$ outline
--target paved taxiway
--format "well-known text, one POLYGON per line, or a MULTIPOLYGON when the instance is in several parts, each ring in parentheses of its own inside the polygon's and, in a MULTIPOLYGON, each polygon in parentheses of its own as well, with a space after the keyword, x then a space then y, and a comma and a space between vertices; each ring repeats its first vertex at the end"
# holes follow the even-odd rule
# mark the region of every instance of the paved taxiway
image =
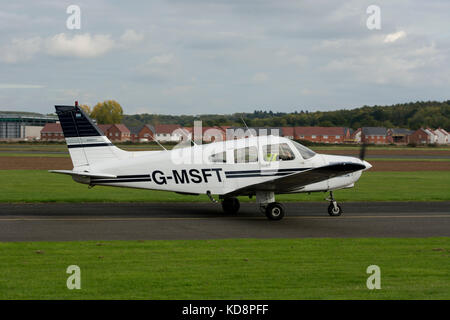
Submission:
POLYGON ((157 239, 209 239, 232 238, 290 238, 313 237, 415 237, 450 236, 450 202, 350 202, 342 203, 344 214, 340 217, 329 217, 326 211, 328 203, 299 202, 301 203, 284 203, 288 214, 282 221, 268 221, 259 211, 254 203, 242 203, 240 214, 233 216, 227 216, 222 213, 220 206, 212 203, 142 203, 28 204, 0 204, 0 241, 60 241, 83 240, 134 240, 157 239))

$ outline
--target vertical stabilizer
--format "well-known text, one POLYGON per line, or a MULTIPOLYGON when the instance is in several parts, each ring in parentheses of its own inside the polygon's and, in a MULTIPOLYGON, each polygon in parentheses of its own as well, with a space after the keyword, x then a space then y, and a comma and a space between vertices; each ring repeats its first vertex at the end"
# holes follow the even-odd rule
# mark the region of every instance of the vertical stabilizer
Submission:
POLYGON ((55 106, 56 112, 58 116, 74 167, 78 170, 89 170, 89 166, 101 162, 109 160, 120 159, 127 157, 127 152, 115 147, 111 142, 81 108, 77 104, 74 106, 55 106))

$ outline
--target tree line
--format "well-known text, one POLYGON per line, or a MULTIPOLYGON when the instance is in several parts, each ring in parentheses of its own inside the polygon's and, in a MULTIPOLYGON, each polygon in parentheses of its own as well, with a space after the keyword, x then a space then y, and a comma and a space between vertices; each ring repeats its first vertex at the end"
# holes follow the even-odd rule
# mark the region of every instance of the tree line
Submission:
POLYGON ((442 128, 450 131, 450 100, 441 102, 435 101, 421 101, 384 106, 365 106, 354 109, 345 109, 334 111, 321 111, 309 112, 301 109, 292 113, 275 112, 271 111, 256 110, 251 113, 237 113, 225 115, 216 114, 190 115, 174 115, 148 114, 124 115, 121 105, 112 99, 98 104, 91 111, 89 107, 83 106, 98 123, 115 123, 122 122, 128 126, 140 126, 146 124, 178 124, 182 126, 192 126, 195 120, 203 120, 203 126, 219 126, 223 125, 238 126, 243 126, 242 118, 249 127, 308 126, 341 126, 355 129, 368 126, 377 126, 389 128, 401 127, 415 130, 421 127, 442 128))

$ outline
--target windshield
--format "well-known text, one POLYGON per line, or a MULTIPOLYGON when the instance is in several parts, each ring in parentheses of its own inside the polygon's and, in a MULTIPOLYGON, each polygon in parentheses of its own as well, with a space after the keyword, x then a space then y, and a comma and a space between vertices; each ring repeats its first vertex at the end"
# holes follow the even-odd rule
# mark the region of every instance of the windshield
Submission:
POLYGON ((293 144, 299 152, 303 158, 304 159, 308 159, 313 157, 316 153, 308 148, 302 145, 301 144, 294 141, 292 141, 293 144))

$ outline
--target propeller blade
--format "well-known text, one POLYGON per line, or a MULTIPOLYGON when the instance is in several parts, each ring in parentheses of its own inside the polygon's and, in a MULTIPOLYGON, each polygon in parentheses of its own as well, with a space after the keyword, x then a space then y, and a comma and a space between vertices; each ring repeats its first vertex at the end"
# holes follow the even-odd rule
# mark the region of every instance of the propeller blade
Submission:
POLYGON ((367 144, 365 143, 363 143, 360 150, 359 158, 362 160, 364 160, 366 151, 367 144))

